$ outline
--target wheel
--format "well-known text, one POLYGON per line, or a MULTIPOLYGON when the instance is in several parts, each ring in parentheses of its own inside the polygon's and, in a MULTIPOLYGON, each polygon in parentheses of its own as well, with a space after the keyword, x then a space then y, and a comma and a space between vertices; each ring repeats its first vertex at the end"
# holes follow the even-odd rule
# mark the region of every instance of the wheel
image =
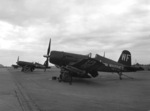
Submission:
POLYGON ((52 80, 56 80, 57 78, 58 77, 54 76, 53 75, 52 80))
POLYGON ((62 80, 62 74, 60 74, 58 78, 58 81, 61 82, 62 80))
POLYGON ((24 72, 24 68, 22 66, 21 72, 24 72))
POLYGON ((31 68, 27 66, 24 66, 24 72, 28 72, 31 71, 31 68))
POLYGON ((70 71, 66 70, 63 68, 62 67, 61 72, 60 77, 59 77, 61 81, 65 82, 69 82, 70 86, 72 83, 72 75, 70 71))

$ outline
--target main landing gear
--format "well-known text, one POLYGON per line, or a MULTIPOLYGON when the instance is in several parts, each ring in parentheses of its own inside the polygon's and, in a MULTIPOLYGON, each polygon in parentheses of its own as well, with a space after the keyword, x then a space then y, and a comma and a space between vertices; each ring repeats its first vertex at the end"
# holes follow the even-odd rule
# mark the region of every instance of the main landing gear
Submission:
POLYGON ((30 67, 26 65, 27 66, 22 67, 21 71, 24 72, 33 72, 34 71, 34 67, 30 67))
POLYGON ((61 73, 58 79, 59 82, 63 81, 64 82, 69 82, 70 86, 72 83, 72 75, 70 71, 63 69, 61 69, 61 73))
POLYGON ((122 79, 122 74, 123 76, 122 72, 118 72, 119 78, 121 81, 122 79))

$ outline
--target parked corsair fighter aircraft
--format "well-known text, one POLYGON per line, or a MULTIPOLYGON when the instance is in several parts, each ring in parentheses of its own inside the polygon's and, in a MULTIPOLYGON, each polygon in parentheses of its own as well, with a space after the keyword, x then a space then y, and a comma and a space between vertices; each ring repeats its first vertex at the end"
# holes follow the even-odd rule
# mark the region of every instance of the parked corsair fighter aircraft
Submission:
MULTIPOLYGON (((19 56, 17 62, 16 62, 18 66, 22 67, 22 70, 21 71, 23 71, 23 72, 28 72, 28 71, 31 71, 31 72, 34 71, 35 68, 37 68, 37 69, 44 69, 44 71, 46 71, 46 69, 51 68, 51 67, 50 68, 48 63, 48 57, 42 66, 42 64, 36 62, 34 63, 34 62, 19 61, 19 56)), ((48 46, 48 49, 47 49, 47 55, 49 55, 49 52, 50 52, 50 45, 48 46)), ((50 43, 49 43, 50 44, 50 43)))
MULTIPOLYGON (((121 80, 122 78, 122 72, 132 72, 137 70, 135 68, 131 66, 131 55, 129 51, 125 50, 124 50, 121 55, 118 61, 119 62, 116 62, 112 60, 101 56, 97 54, 95 57, 96 58, 92 58, 88 55, 75 54, 66 52, 56 51, 51 51, 50 55, 44 55, 44 57, 47 57, 51 63, 55 65, 61 69, 60 74, 59 80, 62 81, 67 81, 71 83, 72 83, 72 77, 86 78, 97 77, 99 71, 108 72, 117 72, 121 80)), ((51 44, 51 40, 50 38, 50 42, 51 44)))
MULTIPOLYGON (((36 62, 34 63, 34 62, 19 61, 19 59, 18 60, 16 63, 17 63, 18 66, 20 67, 22 67, 22 70, 21 70, 22 72, 28 72, 30 71, 33 72, 37 68, 37 69, 44 69, 44 71, 46 71, 46 69, 51 68, 46 64, 46 62, 44 63, 44 65, 41 64, 36 62)), ((18 57, 19 58, 19 57, 18 57)))

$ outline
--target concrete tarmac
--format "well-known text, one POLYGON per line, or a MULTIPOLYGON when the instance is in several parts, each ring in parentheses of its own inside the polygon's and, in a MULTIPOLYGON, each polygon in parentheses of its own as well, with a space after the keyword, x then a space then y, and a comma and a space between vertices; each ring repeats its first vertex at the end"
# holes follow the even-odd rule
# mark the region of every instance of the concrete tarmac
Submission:
POLYGON ((118 74, 106 73, 100 72, 98 78, 88 79, 73 79, 73 84, 71 85, 68 83, 61 82, 60 84, 57 80, 51 80, 52 76, 59 76, 59 69, 54 68, 50 69, 45 72, 42 70, 37 70, 37 69, 33 72, 24 73, 19 71, 20 69, 15 70, 11 68, 7 69, 0 69, 0 111, 40 111, 150 111, 150 72, 147 71, 143 71, 131 73, 124 73, 129 76, 134 77, 134 79, 126 78, 128 77, 123 77, 123 80, 119 80, 118 74))
POLYGON ((16 96, 16 85, 15 85, 13 80, 12 77, 11 73, 8 72, 7 69, 3 68, 0 68, 0 111, 20 111, 22 110, 18 101, 18 98, 16 96))

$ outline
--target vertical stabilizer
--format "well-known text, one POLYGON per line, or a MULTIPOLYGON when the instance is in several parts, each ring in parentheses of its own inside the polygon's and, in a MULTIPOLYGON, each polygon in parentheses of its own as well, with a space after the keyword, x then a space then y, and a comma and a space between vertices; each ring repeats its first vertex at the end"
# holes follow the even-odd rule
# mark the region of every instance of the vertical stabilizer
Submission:
POLYGON ((120 63, 127 66, 131 66, 131 54, 128 50, 124 50, 123 52, 122 50, 122 53, 118 61, 118 63, 120 63))

